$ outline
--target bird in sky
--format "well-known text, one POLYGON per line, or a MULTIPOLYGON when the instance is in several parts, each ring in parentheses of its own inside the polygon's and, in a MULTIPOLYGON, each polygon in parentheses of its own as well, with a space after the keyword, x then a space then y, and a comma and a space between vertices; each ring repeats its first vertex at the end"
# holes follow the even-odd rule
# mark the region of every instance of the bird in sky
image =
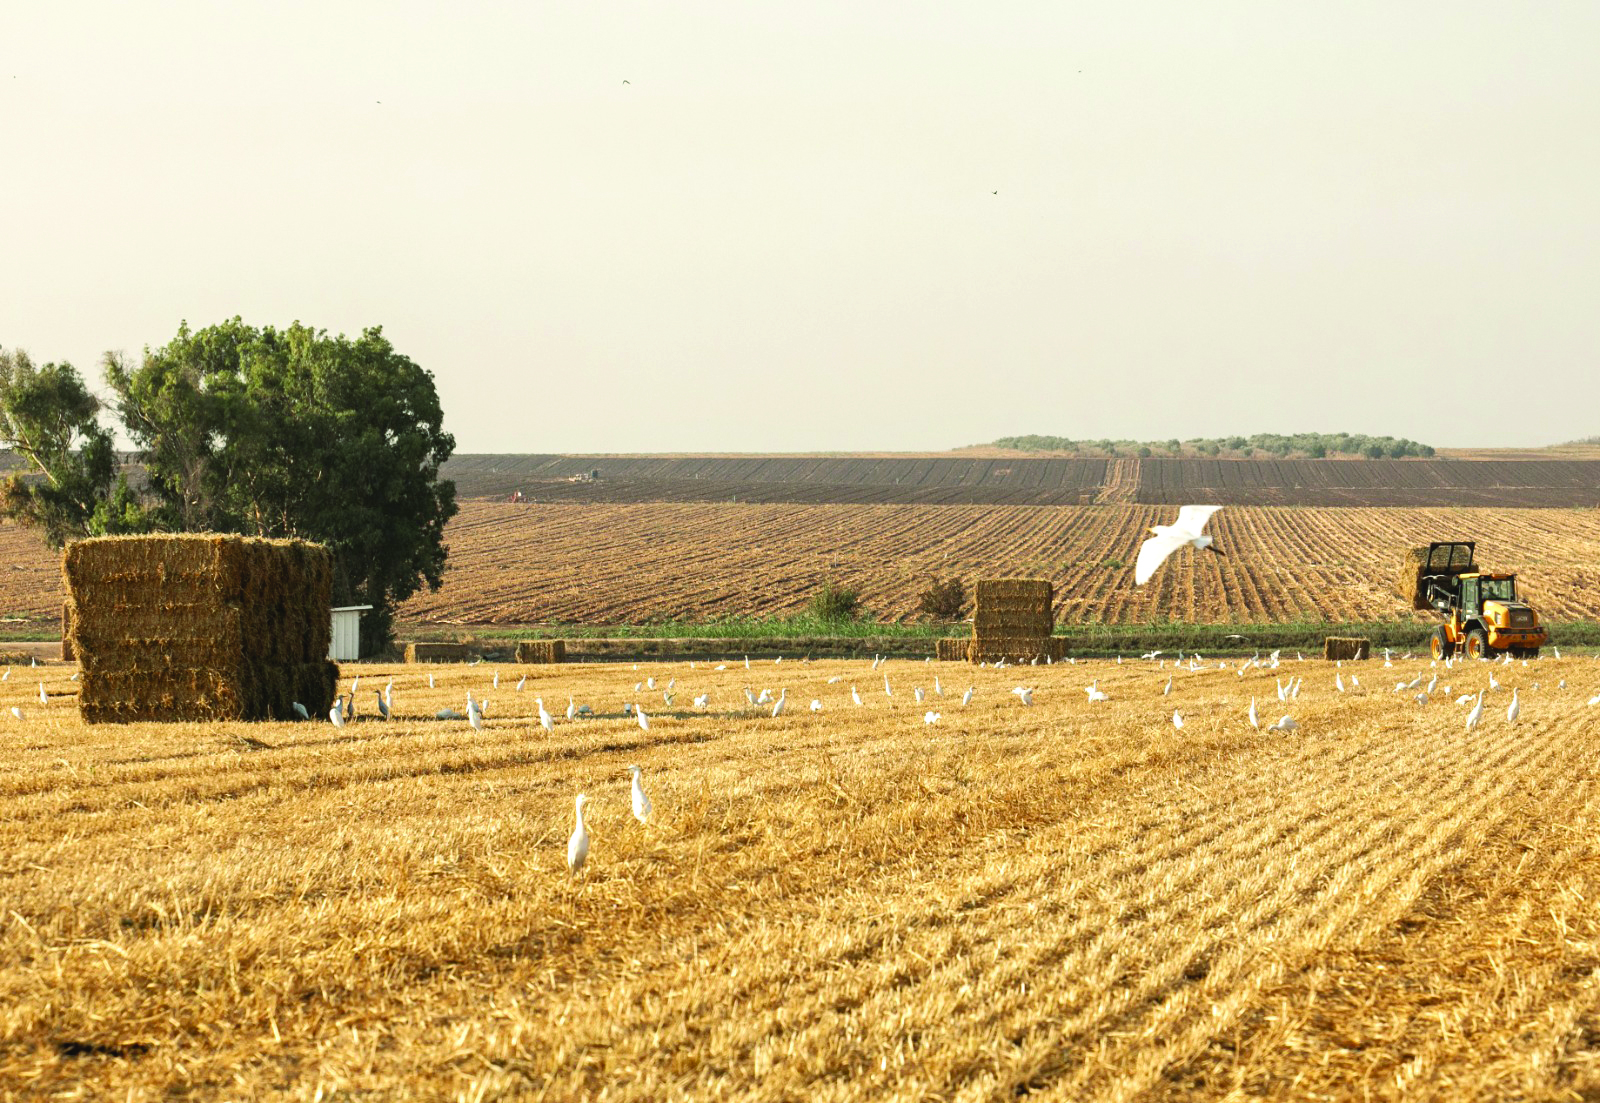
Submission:
POLYGON ((629 768, 631 775, 631 799, 633 816, 641 823, 646 825, 649 821, 653 810, 652 804, 642 785, 640 767, 632 764, 629 768))
POLYGON ((575 802, 576 824, 570 837, 567 852, 567 862, 570 872, 575 874, 581 870, 585 863, 588 855, 590 839, 584 821, 583 812, 588 799, 584 793, 578 793, 575 802))
POLYGON ((1187 545, 1200 549, 1208 549, 1219 555, 1225 554, 1215 547, 1211 536, 1202 533, 1211 516, 1222 506, 1185 505, 1180 508, 1178 517, 1173 525, 1155 525, 1149 530, 1153 535, 1142 543, 1137 556, 1135 568, 1135 585, 1142 585, 1148 581, 1163 562, 1178 548, 1187 545))

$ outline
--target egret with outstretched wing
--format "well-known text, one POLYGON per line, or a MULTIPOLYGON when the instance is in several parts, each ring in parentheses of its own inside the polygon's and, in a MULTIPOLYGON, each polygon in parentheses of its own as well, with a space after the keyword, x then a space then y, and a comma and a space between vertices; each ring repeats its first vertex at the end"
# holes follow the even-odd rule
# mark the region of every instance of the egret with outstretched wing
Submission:
POLYGON ((1159 566, 1178 548, 1187 545, 1200 549, 1207 549, 1219 555, 1225 554, 1215 547, 1211 536, 1203 534, 1204 528, 1212 515, 1223 507, 1219 506, 1186 505, 1181 507, 1176 522, 1172 525, 1156 525, 1150 529, 1152 536, 1141 545, 1136 561, 1135 574, 1135 585, 1142 585, 1149 580, 1159 566))

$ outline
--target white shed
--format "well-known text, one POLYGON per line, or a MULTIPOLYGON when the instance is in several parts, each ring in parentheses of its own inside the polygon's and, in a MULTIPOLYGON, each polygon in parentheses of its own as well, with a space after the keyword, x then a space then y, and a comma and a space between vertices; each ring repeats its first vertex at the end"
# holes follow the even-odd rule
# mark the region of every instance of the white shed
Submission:
POLYGON ((362 612, 372 610, 371 604, 332 608, 332 640, 328 658, 337 661, 355 661, 360 659, 360 617, 362 612))

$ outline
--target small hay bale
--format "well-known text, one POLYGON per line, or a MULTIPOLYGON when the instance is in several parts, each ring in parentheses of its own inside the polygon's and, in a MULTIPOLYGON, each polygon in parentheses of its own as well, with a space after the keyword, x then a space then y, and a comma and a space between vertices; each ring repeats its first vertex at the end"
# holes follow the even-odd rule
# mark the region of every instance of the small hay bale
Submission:
POLYGON ((517 643, 515 651, 515 661, 520 664, 544 664, 561 663, 565 661, 565 640, 524 640, 517 643))
POLYGON ((69 598, 64 639, 82 668, 79 708, 86 722, 294 719, 293 702, 298 701, 314 715, 328 711, 338 670, 327 659, 331 636, 332 557, 326 548, 300 541, 268 540, 216 534, 188 534, 168 536, 100 537, 71 543, 62 561, 69 598))
POLYGON ((1366 638, 1340 637, 1325 637, 1324 658, 1329 661, 1366 660, 1370 658, 1370 640, 1366 638))
POLYGON ((443 642, 413 642, 405 645, 404 656, 405 663, 442 663, 463 662, 469 658, 468 649, 464 644, 443 642))
POLYGON ((969 661, 972 639, 968 637, 945 637, 936 639, 935 644, 936 658, 941 661, 969 661))
POLYGON ((1406 549, 1402 558, 1395 585, 1397 595, 1411 604, 1414 610, 1423 611, 1428 609, 1421 581, 1428 558, 1428 547, 1406 549))

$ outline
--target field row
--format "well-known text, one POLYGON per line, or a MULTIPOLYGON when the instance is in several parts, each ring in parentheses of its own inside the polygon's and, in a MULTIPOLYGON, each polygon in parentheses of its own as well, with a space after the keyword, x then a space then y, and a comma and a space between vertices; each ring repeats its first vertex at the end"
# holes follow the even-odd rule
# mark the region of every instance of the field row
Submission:
POLYGON ((1278 670, 1101 663, 1006 670, 905 662, 547 667, 362 667, 361 700, 393 678, 395 722, 84 727, 72 712, 68 667, 16 671, 0 688, 0 895, 0 1085, 97 1098, 325 1098, 894 1099, 1590 1099, 1600 1087, 1600 781, 1594 764, 1600 745, 1600 664, 1570 659, 1509 667, 1291 663, 1278 670), (578 878, 563 866, 576 792, 589 794, 590 861, 578 878), (491 699, 484 731, 433 715, 470 692, 491 699), (639 764, 656 810, 651 827, 630 817, 626 766, 639 764), (1476 732, 1451 698, 1486 689, 1491 671, 1501 681, 1476 732), (1451 684, 1420 705, 1391 686, 1437 675, 1451 684), (789 693, 782 717, 746 705, 745 688, 789 693), (1292 713, 1293 735, 1249 726, 1253 698, 1265 723, 1292 713), (536 693, 558 717, 550 734, 534 723, 536 693), (621 712, 632 701, 653 711, 648 732, 621 712), (593 707, 595 719, 564 720, 568 699, 593 707), (1280 704, 1276 686, 1302 676, 1300 695, 1280 704), (1505 719, 1510 689, 1521 692, 1518 723, 1505 719), (1091 679, 1110 700, 1086 700, 1091 679))
POLYGON ((691 501, 834 504, 1001 504, 1076 505, 1099 500, 1170 504, 1201 500, 1239 505, 1592 507, 1600 504, 1600 461, 1567 459, 1531 460, 1211 460, 1200 458, 976 458, 949 456, 565 456, 467 455, 454 458, 444 468, 463 497, 504 498, 517 491, 538 502, 621 503, 691 501), (570 481, 594 473, 593 480, 570 481))
MULTIPOLYGON (((516 505, 469 500, 446 530, 451 561, 442 590, 417 596, 403 608, 403 617, 432 624, 625 623, 793 614, 827 581, 857 588, 874 616, 886 620, 910 620, 931 577, 1042 577, 1055 582, 1057 619, 1067 625, 1140 623, 1163 619, 1224 622, 1378 620, 1411 614, 1390 588, 1402 549, 1433 538, 1474 537, 1485 565, 1518 570, 1529 596, 1547 616, 1558 619, 1600 619, 1600 512, 1569 510, 1229 508, 1216 515, 1212 529, 1226 557, 1179 552, 1146 588, 1133 586, 1132 563, 1147 527, 1170 518, 1170 508, 1122 504, 1087 507, 951 507, 682 504, 608 505, 516 505)), ((58 615, 63 592, 55 559, 34 535, 0 525, 0 612, 50 619, 58 615)))

